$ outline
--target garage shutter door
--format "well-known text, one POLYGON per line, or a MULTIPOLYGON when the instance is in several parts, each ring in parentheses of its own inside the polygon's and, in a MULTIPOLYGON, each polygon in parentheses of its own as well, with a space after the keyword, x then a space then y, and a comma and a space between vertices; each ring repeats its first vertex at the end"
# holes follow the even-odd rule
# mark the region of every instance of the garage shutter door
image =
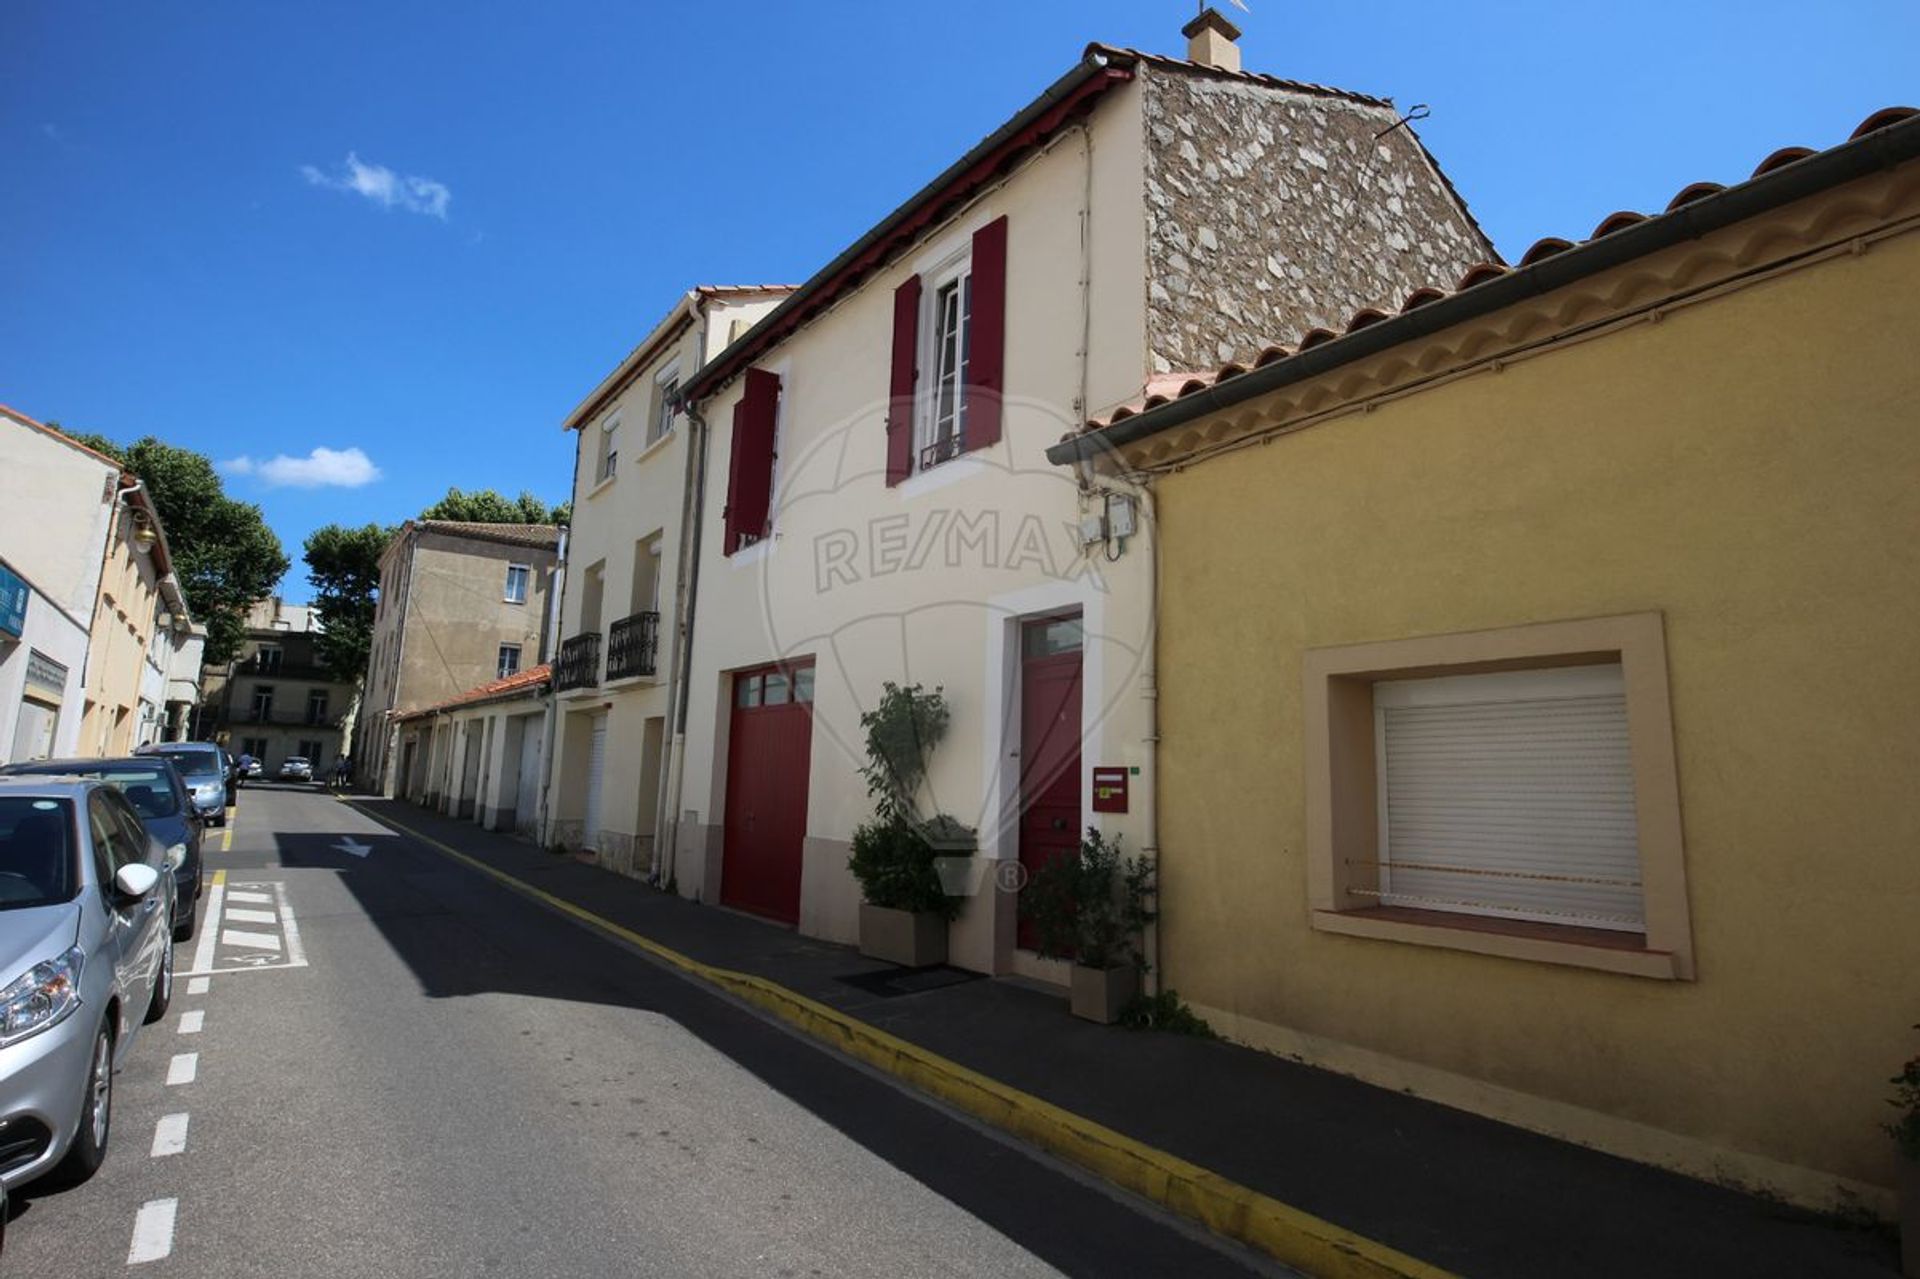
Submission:
POLYGON ((1633 931, 1644 930, 1626 702, 1621 666, 1610 665, 1379 683, 1375 686, 1383 903, 1633 931))
POLYGON ((601 808, 606 747, 607 719, 603 714, 593 721, 588 771, 583 841, 588 848, 596 848, 601 826, 601 808))

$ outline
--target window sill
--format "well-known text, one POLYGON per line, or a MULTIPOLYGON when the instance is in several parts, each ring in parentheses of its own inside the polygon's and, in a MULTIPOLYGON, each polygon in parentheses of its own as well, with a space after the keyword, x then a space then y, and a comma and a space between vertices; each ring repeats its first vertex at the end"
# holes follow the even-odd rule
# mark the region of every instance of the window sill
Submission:
POLYGON ((631 688, 642 688, 658 686, 662 681, 659 674, 620 677, 605 680, 601 687, 610 692, 625 690, 631 688))
POLYGON ((1316 930, 1357 937, 1431 946, 1528 961, 1584 968, 1663 980, 1676 980, 1682 976, 1672 952, 1646 949, 1644 935, 1599 929, 1492 918, 1401 907, 1376 907, 1346 911, 1313 910, 1312 925, 1316 930))
POLYGON ((675 438, 675 432, 671 431, 648 443, 630 460, 633 464, 638 465, 656 453, 664 450, 675 438))
POLYGON ((606 476, 595 482, 585 495, 587 500, 591 500, 615 483, 618 477, 617 471, 606 476))
POLYGON ((985 469, 979 450, 969 453, 963 453, 923 469, 918 469, 895 486, 894 491, 903 499, 912 499, 981 473, 985 469))

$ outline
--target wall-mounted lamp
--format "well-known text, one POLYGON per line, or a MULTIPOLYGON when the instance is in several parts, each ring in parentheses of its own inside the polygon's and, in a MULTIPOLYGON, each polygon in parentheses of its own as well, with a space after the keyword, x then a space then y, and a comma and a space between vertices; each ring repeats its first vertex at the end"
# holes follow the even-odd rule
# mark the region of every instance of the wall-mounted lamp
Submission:
POLYGON ((158 539, 158 534, 144 512, 136 511, 134 517, 136 527, 132 541, 142 553, 151 551, 158 539))

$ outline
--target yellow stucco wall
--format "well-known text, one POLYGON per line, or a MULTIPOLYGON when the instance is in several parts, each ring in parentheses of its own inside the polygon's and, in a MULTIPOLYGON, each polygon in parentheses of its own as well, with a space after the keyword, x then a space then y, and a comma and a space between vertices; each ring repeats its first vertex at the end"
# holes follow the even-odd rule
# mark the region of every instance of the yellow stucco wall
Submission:
MULTIPOLYGON (((1162 620, 1163 941, 1167 982, 1245 1037, 1271 1046, 1334 1045, 1320 1057, 1387 1082, 1472 1081, 1488 1110, 1642 1156, 1808 1195, 1809 1183, 1891 1186, 1885 1079, 1914 1050, 1920 1009, 1920 571, 1920 235, 1908 234, 1568 348, 1450 383, 1159 480, 1164 557, 1162 620), (1664 613, 1698 980, 1657 981, 1317 932, 1309 927, 1302 774, 1301 653, 1308 648, 1648 610, 1664 613), (1695 1157, 1663 1153, 1661 1133, 1687 1138, 1695 1157), (1769 1165, 1812 1178, 1768 1177, 1769 1165)), ((1451 1101, 1478 1105, 1472 1087, 1432 1088, 1451 1101)))

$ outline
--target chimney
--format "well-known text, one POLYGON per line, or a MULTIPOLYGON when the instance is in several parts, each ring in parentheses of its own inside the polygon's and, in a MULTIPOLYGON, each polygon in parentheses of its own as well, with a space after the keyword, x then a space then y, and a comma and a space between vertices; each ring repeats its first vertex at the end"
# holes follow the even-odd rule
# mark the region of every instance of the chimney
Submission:
POLYGON ((1215 8, 1205 6, 1197 16, 1182 28, 1182 34, 1189 38, 1188 57, 1192 62, 1224 71, 1237 72, 1241 71, 1241 54, 1236 42, 1242 32, 1215 8))

